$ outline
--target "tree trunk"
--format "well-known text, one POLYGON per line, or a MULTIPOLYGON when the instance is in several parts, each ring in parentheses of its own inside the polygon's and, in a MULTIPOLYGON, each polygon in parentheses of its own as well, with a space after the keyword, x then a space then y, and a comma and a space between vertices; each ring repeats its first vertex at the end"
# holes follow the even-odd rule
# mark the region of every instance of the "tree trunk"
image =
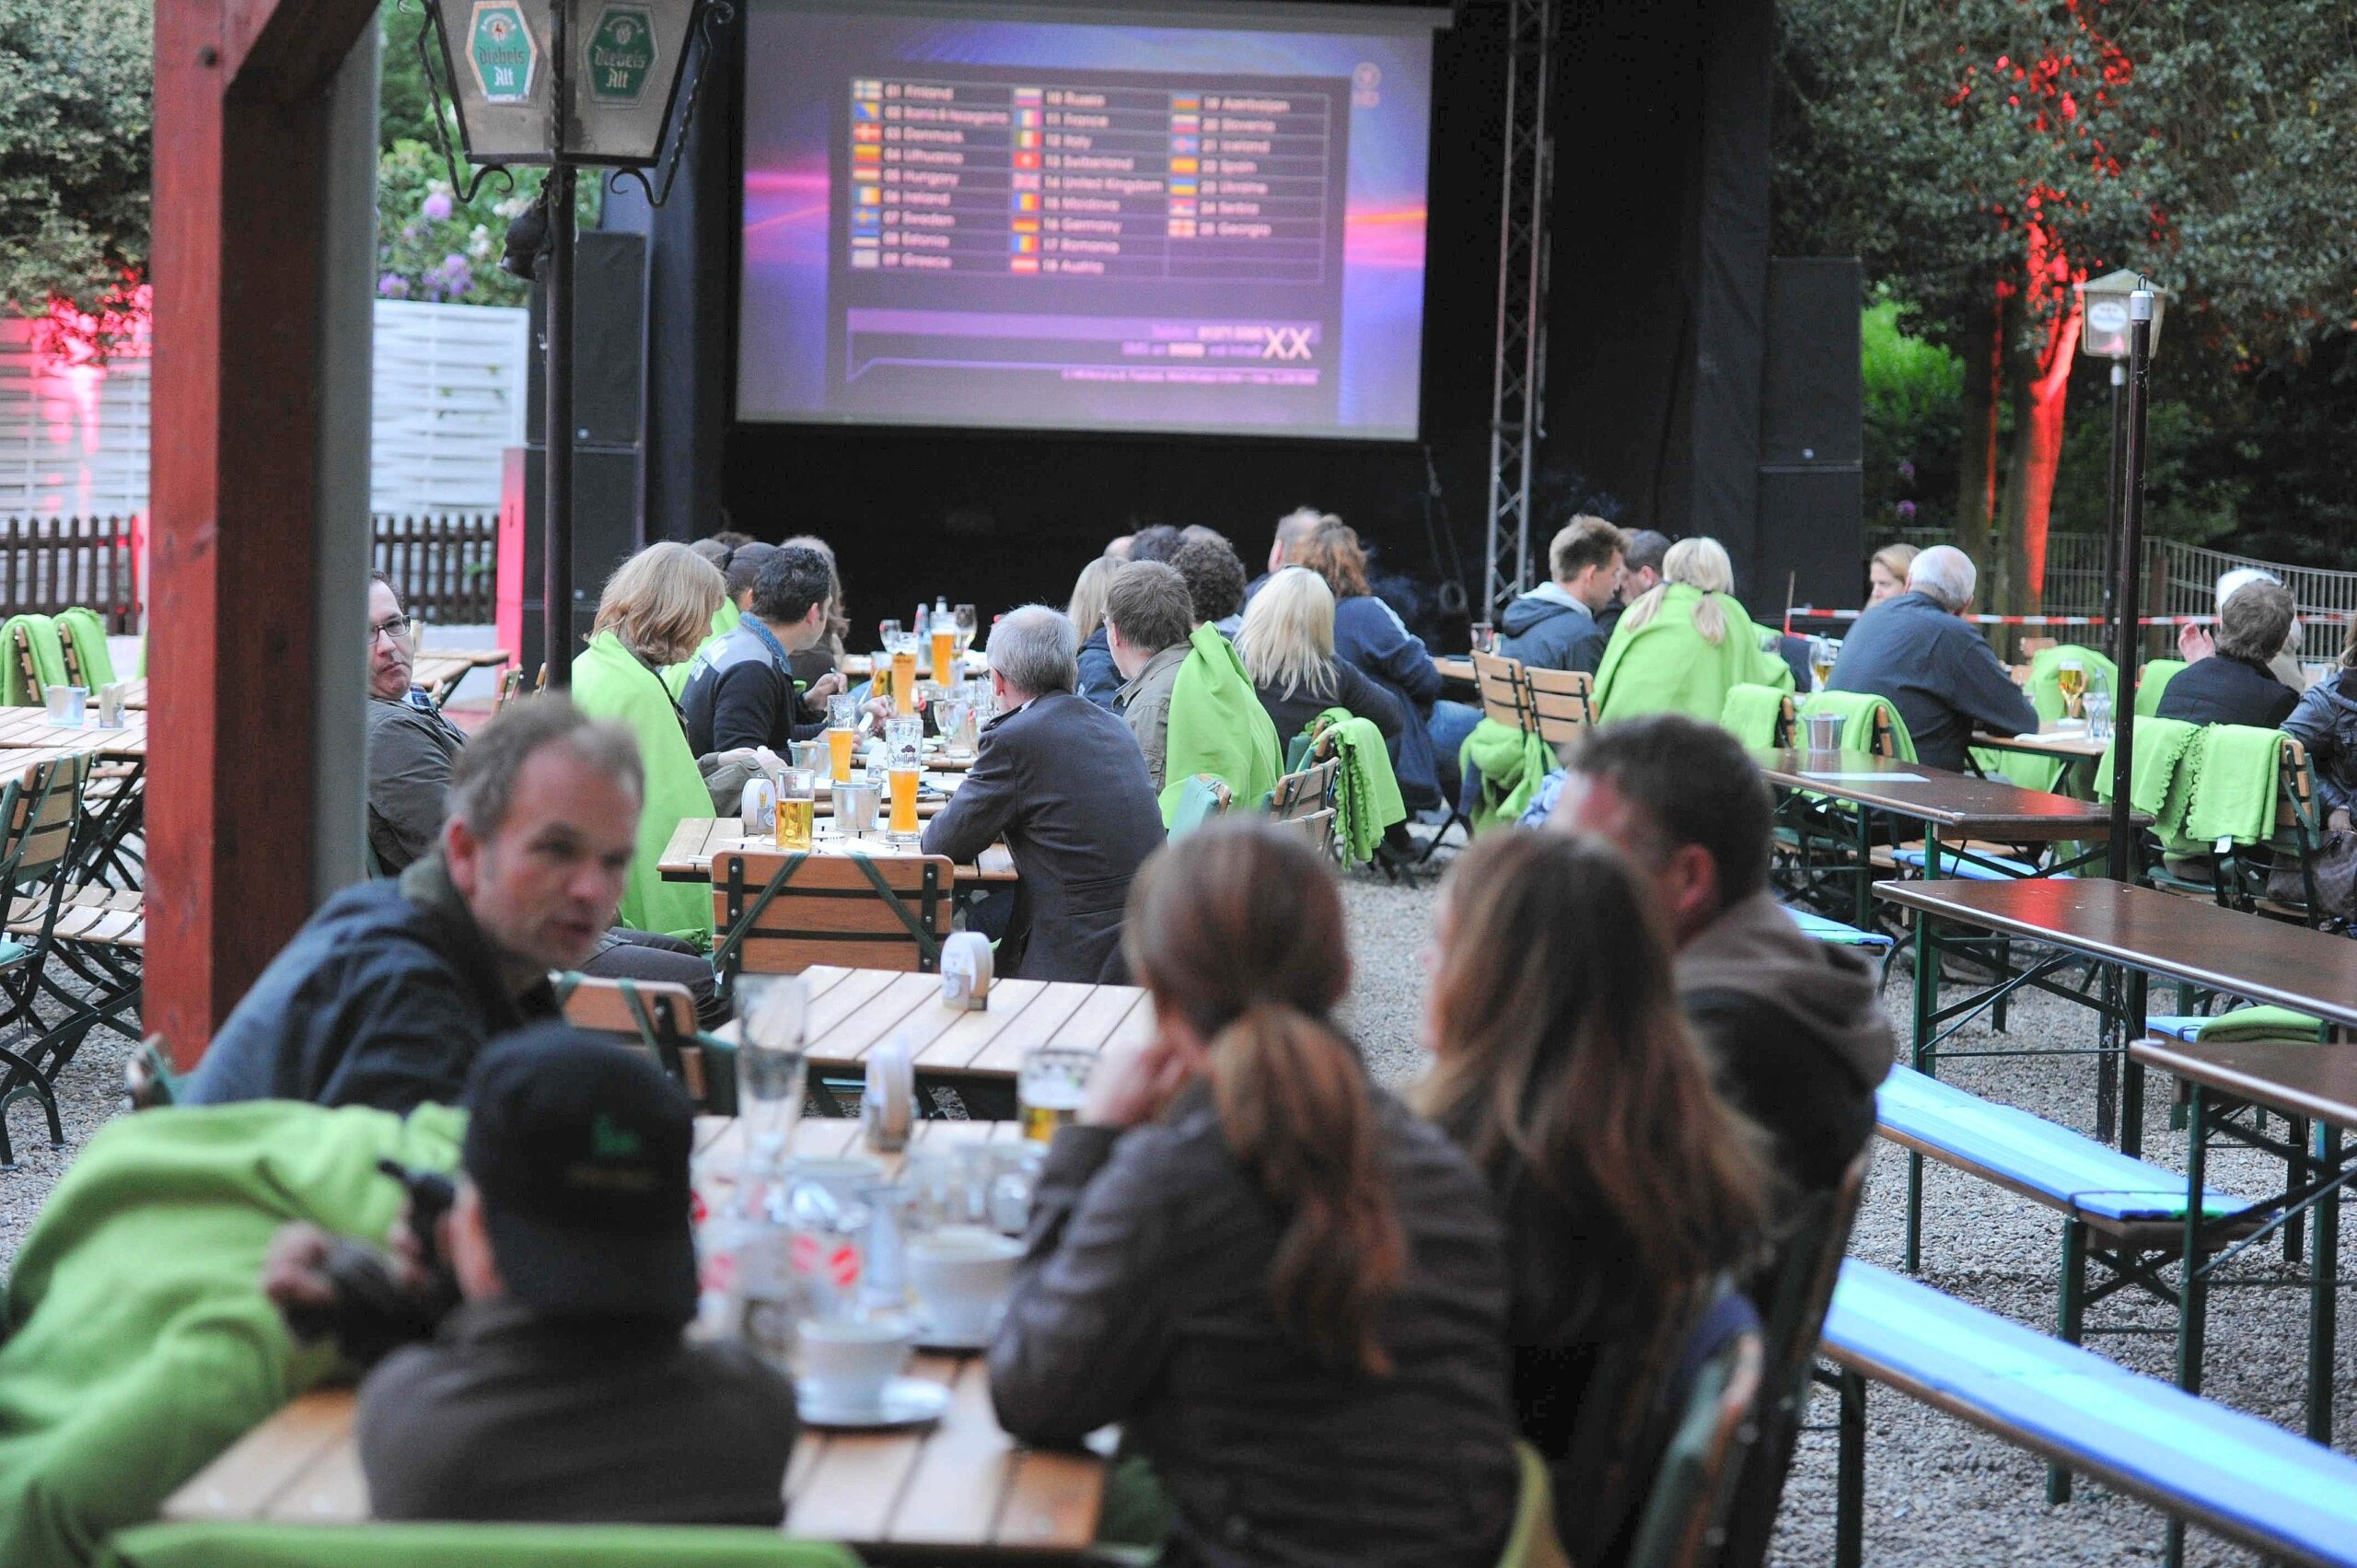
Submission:
POLYGON ((1998 416, 2003 356, 2002 306, 1993 279, 1965 313, 1960 347, 1964 366, 1962 432, 1963 438, 1955 527, 1958 546, 1979 564, 1986 560, 1997 494, 1998 416))
POLYGON ((2014 412, 2013 454, 2007 468, 2002 529, 2008 578, 2004 613, 2035 613, 2041 604, 2051 497, 2064 435, 2066 396, 2081 325, 2081 308, 2064 254, 2048 242, 2043 227, 2034 222, 2029 228, 2021 337, 2028 342, 2008 354, 2016 371, 2009 391, 2014 412))

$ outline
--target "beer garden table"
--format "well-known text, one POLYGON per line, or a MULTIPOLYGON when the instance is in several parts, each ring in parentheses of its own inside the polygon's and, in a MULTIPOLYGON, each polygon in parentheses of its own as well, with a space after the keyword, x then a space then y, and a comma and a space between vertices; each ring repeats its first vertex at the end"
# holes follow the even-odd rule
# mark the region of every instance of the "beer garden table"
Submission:
MULTIPOLYGON (((658 860, 658 872, 665 880, 696 882, 708 880, 714 855, 738 852, 777 853, 774 837, 744 834, 740 819, 689 818, 680 820, 658 860)), ((952 877, 959 889, 978 889, 1017 882, 1011 856, 1002 844, 984 850, 974 864, 955 865, 952 877)), ((820 817, 814 825, 813 854, 842 854, 856 851, 879 860, 919 853, 895 847, 879 832, 852 842, 834 835, 831 817, 820 817)))
MULTIPOLYGON (((1069 1555, 1086 1550, 1097 1531, 1106 1466, 1096 1454, 1027 1450, 999 1428, 989 1399, 986 1366, 980 1357, 920 1354, 909 1373, 952 1388, 951 1409, 935 1425, 874 1433, 804 1431, 784 1478, 787 1532, 795 1538, 840 1541, 867 1554, 930 1562, 940 1552, 979 1555, 1069 1555)), ((354 1525, 368 1518, 368 1497, 353 1435, 354 1393, 339 1388, 304 1395, 247 1434, 168 1498, 161 1512, 167 1521, 226 1520, 354 1525)), ((698 1127, 698 1190, 709 1205, 735 1166, 735 1121, 705 1117, 698 1127)), ((805 1119, 795 1141, 797 1154, 824 1158, 861 1153, 857 1121, 805 1119)), ((1005 1122, 926 1121, 916 1127, 911 1148, 1017 1137, 1019 1130, 1005 1122)))
POLYGON ((512 656, 503 649, 455 649, 435 648, 419 650, 412 664, 412 681, 424 689, 438 709, 465 678, 476 668, 495 668, 509 662, 512 656))

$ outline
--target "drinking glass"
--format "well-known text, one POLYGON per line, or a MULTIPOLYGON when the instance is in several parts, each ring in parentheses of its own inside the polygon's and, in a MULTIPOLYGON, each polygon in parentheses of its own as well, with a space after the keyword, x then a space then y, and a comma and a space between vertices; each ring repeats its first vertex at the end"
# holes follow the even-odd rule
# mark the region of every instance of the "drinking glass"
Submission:
POLYGON ((1809 657, 1815 690, 1822 691, 1827 689, 1838 656, 1838 648, 1831 639, 1820 636, 1809 638, 1809 657))
POLYGON ((2107 741, 2112 738, 2112 700, 2108 691, 2087 691, 2084 700, 2087 724, 2086 734, 2090 741, 2107 741))
POLYGON ((895 713, 905 716, 916 713, 915 691, 918 656, 916 640, 912 634, 898 633, 890 642, 891 684, 895 713))
POLYGON ((896 640, 903 633, 903 622, 898 619, 886 619, 879 621, 879 632, 882 646, 888 650, 893 646, 896 640))
POLYGON ((889 833, 896 844, 912 844, 919 837, 917 801, 922 771, 921 755, 923 721, 914 716, 890 719, 886 725, 885 748, 888 760, 889 797, 889 833))
POLYGON ((777 795, 776 841, 780 850, 787 852, 807 852, 811 848, 815 809, 816 770, 793 766, 782 772, 777 795))
POLYGON ((1487 655, 1494 652, 1496 636, 1494 624, 1487 622, 1474 622, 1470 628, 1470 646, 1472 651, 1487 655))
POLYGON ((807 1087, 805 1043, 808 993, 800 976, 738 976, 735 993, 742 1036, 737 1054, 738 1117, 743 1123, 747 1152, 744 1179, 770 1179, 781 1170, 801 1117, 807 1087))
POLYGON ((934 681, 946 684, 955 679, 956 663, 958 656, 956 630, 950 623, 937 623, 931 628, 930 640, 931 668, 934 681))
POLYGON ((2065 657, 2057 664, 2057 688, 2064 702, 2067 716, 2076 719, 2082 715, 2084 695, 2086 689, 2086 673, 2082 661, 2075 657, 2065 657))
POLYGON ((978 620, 976 607, 969 602, 953 607, 953 627, 955 635, 957 655, 961 662, 972 645, 978 630, 978 620))
POLYGON ((955 758, 970 757, 972 747, 970 727, 972 714, 971 705, 963 696, 949 696, 942 701, 935 715, 944 740, 945 755, 955 758))
POLYGON ((857 738, 856 731, 861 706, 855 697, 847 694, 830 697, 827 738, 830 750, 830 775, 831 783, 839 784, 851 782, 857 738))
POLYGON ((1026 1052, 1019 1065, 1017 1086, 1023 1133, 1027 1139, 1043 1143, 1051 1140, 1058 1128, 1074 1123, 1084 1101, 1087 1082, 1096 1062, 1095 1052, 1071 1047, 1043 1046, 1026 1052))

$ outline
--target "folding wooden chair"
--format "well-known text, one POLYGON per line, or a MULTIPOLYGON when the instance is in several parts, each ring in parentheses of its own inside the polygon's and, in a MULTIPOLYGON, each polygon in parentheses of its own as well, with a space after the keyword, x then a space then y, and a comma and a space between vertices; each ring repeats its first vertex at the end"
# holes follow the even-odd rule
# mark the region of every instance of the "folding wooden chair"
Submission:
POLYGON ((1300 772, 1281 776, 1271 793, 1269 809, 1271 820, 1306 832, 1322 854, 1331 856, 1334 849, 1335 799, 1340 763, 1338 758, 1330 757, 1300 772))
POLYGON ((714 1114, 735 1114, 735 1051, 725 1042, 700 1032, 692 993, 685 986, 668 982, 590 977, 575 973, 561 977, 559 990, 565 1020, 577 1028, 615 1037, 621 1043, 644 1049, 688 1094, 700 1110, 714 1114))
POLYGON ((41 676, 29 636, 22 623, 11 628, 9 656, 15 660, 22 677, 30 704, 40 704, 46 701, 44 683, 41 676))
POLYGON ((1479 702, 1484 717, 1520 731, 1534 727, 1527 710, 1523 664, 1515 658, 1476 652, 1471 656, 1479 702))
POLYGON ((717 931, 714 961, 731 984, 738 972, 792 974, 817 964, 935 973, 942 944, 951 930, 954 866, 946 857, 728 852, 714 855, 710 867, 717 931))
POLYGON ((510 668, 501 678, 494 703, 494 715, 505 709, 519 693, 523 680, 523 672, 519 668, 510 668))
POLYGON ((1593 678, 1585 672, 1555 670, 1525 665, 1522 669, 1525 708, 1529 719, 1526 727, 1534 730, 1550 747, 1558 748, 1583 738, 1595 720, 1592 698, 1593 678))
POLYGON ((1212 774, 1199 773, 1184 781, 1178 805, 1169 827, 1169 838, 1176 839, 1195 831, 1225 814, 1232 805, 1233 792, 1225 782, 1212 774))
POLYGON ((1762 1384, 1763 1347, 1760 1334, 1746 1331, 1734 1338, 1701 1369, 1660 1465, 1626 1563, 1627 1568, 1710 1568, 1721 1561, 1734 1491, 1758 1432, 1754 1416, 1762 1384))
POLYGON ((0 883, 8 900, 7 938, 0 943, 0 1030, 15 1030, 0 1056, 0 1169, 16 1165, 5 1121, 6 1109, 28 1095, 41 1101, 55 1148, 64 1142, 52 1083, 94 1023, 118 1010, 138 993, 105 994, 96 1006, 46 979, 46 965, 57 947, 82 791, 90 761, 87 754, 75 754, 29 766, 0 788, 0 883), (44 1028, 36 1007, 45 989, 73 1009, 56 1028, 44 1028))

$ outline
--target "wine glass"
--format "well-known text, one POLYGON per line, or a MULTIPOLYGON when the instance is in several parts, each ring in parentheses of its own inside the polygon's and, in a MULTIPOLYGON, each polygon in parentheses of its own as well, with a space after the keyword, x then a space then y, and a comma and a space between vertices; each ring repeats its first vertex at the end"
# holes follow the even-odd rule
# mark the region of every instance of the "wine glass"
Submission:
POLYGON ((961 603, 953 607, 953 621, 958 653, 961 660, 970 647, 977 633, 978 621, 976 607, 970 603, 961 603))

